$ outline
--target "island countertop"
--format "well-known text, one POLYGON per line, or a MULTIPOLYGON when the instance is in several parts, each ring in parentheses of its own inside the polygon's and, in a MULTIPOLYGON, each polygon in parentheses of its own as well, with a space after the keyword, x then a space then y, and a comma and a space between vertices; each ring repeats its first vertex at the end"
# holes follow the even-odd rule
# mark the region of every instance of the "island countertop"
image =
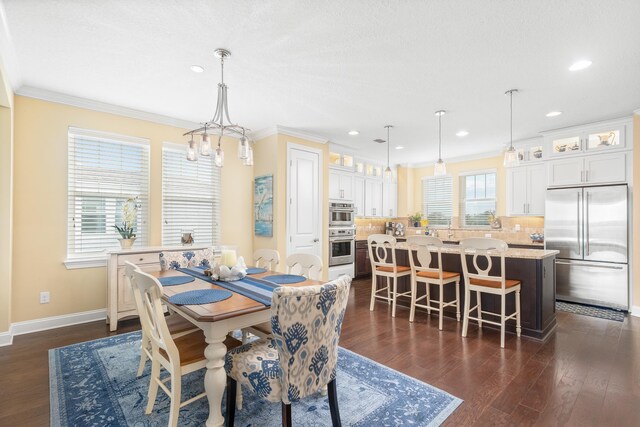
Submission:
MULTIPOLYGON (((509 248, 505 254, 505 258, 528 259, 542 259, 559 254, 559 251, 555 250, 533 249, 509 248)), ((456 254, 460 254, 460 248, 458 245, 446 244, 442 246, 442 253, 456 254)), ((405 242, 400 242, 396 244, 396 249, 401 250, 407 250, 410 246, 405 242)), ((495 256, 498 256, 497 251, 495 256)))

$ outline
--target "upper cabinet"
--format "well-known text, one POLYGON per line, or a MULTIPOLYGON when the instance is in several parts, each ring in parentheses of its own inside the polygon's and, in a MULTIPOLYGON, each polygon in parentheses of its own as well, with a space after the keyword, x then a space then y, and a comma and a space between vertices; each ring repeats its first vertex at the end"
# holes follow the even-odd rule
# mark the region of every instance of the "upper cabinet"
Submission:
POLYGON ((580 154, 592 154, 619 150, 623 150, 627 148, 627 138, 632 123, 630 119, 622 119, 581 126, 555 131, 545 133, 546 146, 549 152, 549 157, 557 158, 564 157, 570 157, 580 154))
POLYGON ((550 187, 580 185, 590 185, 627 182, 627 153, 612 153, 607 155, 587 156, 573 158, 559 159, 549 162, 548 173, 548 183, 550 187))
POLYGON ((351 155, 342 153, 334 152, 329 152, 329 166, 333 168, 343 168, 347 170, 353 170, 355 162, 354 161, 354 157, 351 155))
POLYGON ((340 200, 353 201, 353 184, 354 176, 352 172, 334 170, 330 169, 329 172, 329 199, 336 200, 340 200))
POLYGON ((548 158, 545 148, 544 139, 541 137, 538 137, 514 142, 514 146, 518 154, 518 159, 521 165, 542 161, 548 158))
POLYGON ((546 167, 545 163, 516 167, 508 169, 507 174, 507 216, 540 216, 544 215, 547 177, 546 167))

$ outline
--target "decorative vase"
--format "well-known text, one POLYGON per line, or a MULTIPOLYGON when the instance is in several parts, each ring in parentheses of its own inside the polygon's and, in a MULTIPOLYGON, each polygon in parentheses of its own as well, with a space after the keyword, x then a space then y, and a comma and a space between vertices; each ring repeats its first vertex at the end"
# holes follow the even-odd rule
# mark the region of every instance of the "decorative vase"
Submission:
POLYGON ((134 243, 136 238, 134 237, 132 238, 126 239, 122 238, 118 239, 120 243, 122 249, 129 249, 132 247, 134 243))

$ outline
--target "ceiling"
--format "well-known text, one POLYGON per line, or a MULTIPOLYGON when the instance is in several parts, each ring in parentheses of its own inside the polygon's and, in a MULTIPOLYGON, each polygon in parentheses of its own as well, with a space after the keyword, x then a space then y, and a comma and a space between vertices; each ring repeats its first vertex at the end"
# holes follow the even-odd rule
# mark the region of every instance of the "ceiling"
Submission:
POLYGON ((317 134, 372 158, 386 159, 386 146, 372 142, 376 138, 386 138, 385 124, 392 124, 391 146, 404 145, 405 150, 391 150, 391 163, 416 163, 436 160, 438 127, 434 111, 444 109, 449 112, 442 118, 443 159, 501 150, 509 138, 509 101, 503 92, 514 87, 521 91, 514 96, 514 140, 536 136, 540 131, 615 117, 628 116, 640 106, 640 2, 636 0, 578 1, 537 0, 399 1, 366 0, 332 1, 302 0, 268 1, 138 0, 134 1, 72 0, 3 0, 5 16, 16 66, 14 79, 24 88, 38 88, 196 122, 208 120, 214 113, 216 84, 220 81, 220 68, 212 51, 221 46, 233 53, 225 64, 225 80, 229 87, 229 109, 233 120, 256 131, 276 124, 317 134), (594 62, 590 68, 577 72, 567 70, 572 63, 584 57, 594 62), (560 117, 548 118, 544 115, 553 109, 564 112, 560 117), (188 68, 195 63, 206 68, 199 75, 188 68), (470 133, 462 139, 454 134, 462 128, 470 133), (346 135, 352 128, 361 132, 356 136, 346 135))

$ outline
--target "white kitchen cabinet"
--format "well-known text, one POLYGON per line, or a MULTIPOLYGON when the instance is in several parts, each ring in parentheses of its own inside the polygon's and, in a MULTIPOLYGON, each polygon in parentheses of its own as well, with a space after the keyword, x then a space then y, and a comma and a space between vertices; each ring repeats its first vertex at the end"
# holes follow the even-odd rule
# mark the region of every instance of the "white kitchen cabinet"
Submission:
POLYGON ((547 144, 547 149, 550 157, 562 157, 566 158, 581 154, 602 153, 627 149, 627 136, 630 132, 632 127, 632 121, 629 119, 614 120, 573 127, 544 133, 547 144))
POLYGON ((353 172, 338 171, 330 169, 329 174, 329 198, 335 200, 345 200, 349 201, 353 200, 353 182, 354 176, 353 172))
POLYGON ((365 178, 361 176, 354 176, 353 181, 353 199, 355 207, 355 216, 365 216, 365 178))
POLYGON ((376 217, 382 216, 382 182, 380 179, 370 178, 365 178, 365 216, 376 217))
POLYGON ((575 185, 583 185, 626 182, 627 178, 627 166, 626 153, 611 153, 588 156, 555 160, 549 162, 548 177, 548 184, 553 187, 575 185))
POLYGON ((511 168, 507 170, 507 206, 508 210, 507 215, 529 216, 540 216, 544 215, 545 196, 547 186, 546 181, 547 177, 545 164, 538 164, 536 165, 526 166, 511 168))
POLYGON ((383 180, 383 199, 382 216, 389 217, 393 217, 397 216, 397 182, 390 180, 383 180))

